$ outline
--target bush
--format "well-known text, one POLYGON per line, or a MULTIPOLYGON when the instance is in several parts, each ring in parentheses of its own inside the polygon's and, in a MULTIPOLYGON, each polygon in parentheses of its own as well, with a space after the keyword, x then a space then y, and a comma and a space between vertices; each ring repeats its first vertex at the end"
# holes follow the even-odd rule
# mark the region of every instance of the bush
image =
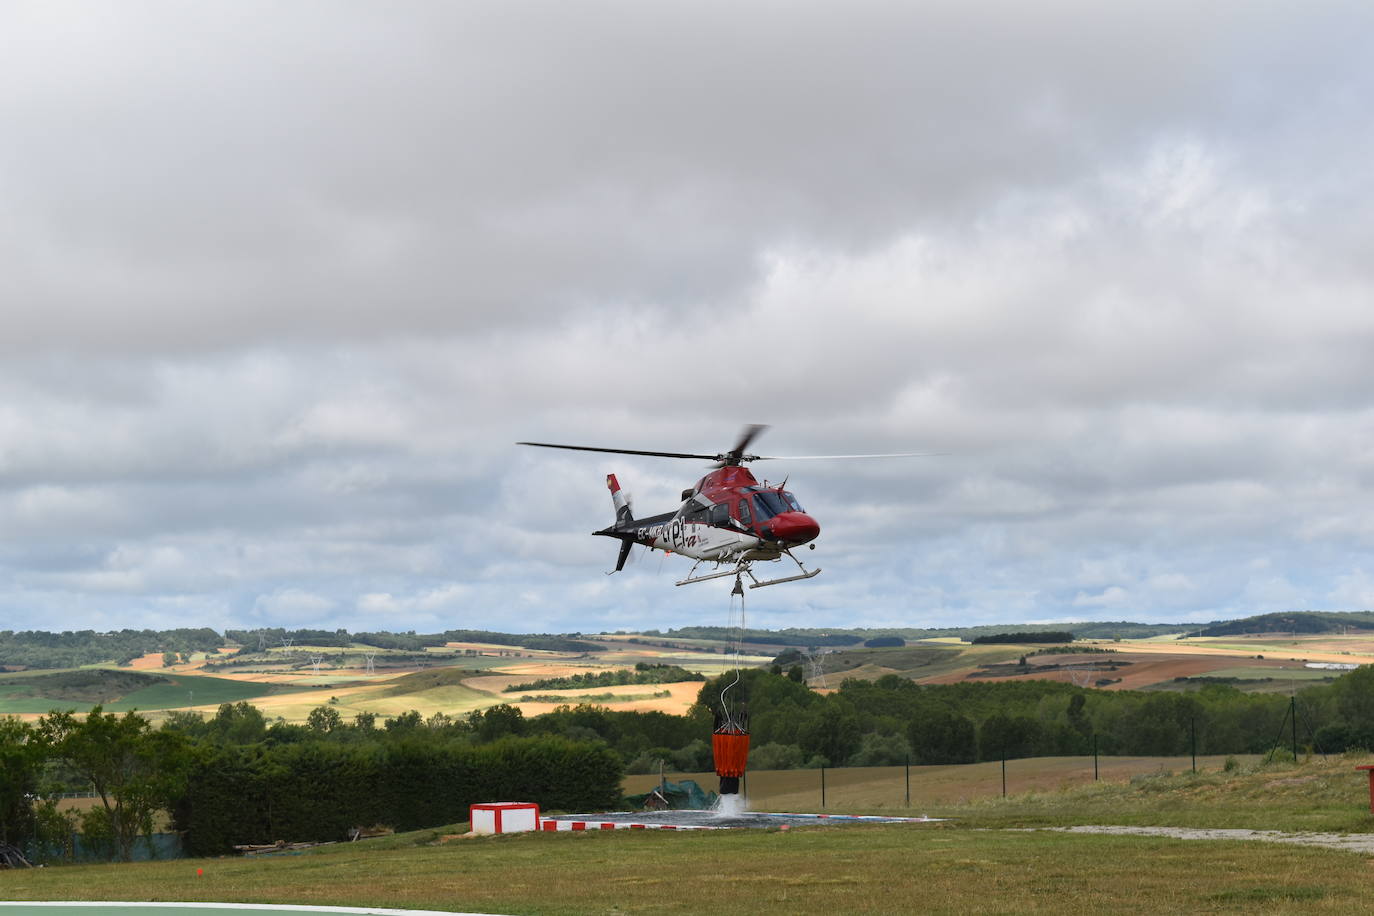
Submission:
POLYGON ((899 735, 885 736, 871 732, 862 738, 859 749, 849 760, 850 766, 891 766, 904 764, 910 760, 911 750, 907 740, 899 735))
POLYGON ((696 739, 681 749, 671 753, 670 761, 673 767, 682 772, 700 772, 713 770, 714 766, 712 746, 702 739, 696 739))
POLYGON ((802 768, 804 761, 803 753, 797 745, 774 743, 767 743, 755 747, 751 747, 748 764, 753 769, 770 770, 802 768))

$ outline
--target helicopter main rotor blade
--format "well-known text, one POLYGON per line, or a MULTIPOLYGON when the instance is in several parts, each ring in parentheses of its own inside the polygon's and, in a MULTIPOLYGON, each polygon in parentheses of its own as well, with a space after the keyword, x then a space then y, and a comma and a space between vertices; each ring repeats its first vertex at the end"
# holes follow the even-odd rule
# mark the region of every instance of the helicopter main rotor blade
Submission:
POLYGON ((517 442, 518 445, 596 452, 674 458, 717 460, 720 456, 713 454, 698 454, 597 447, 533 442, 517 442))
POLYGON ((945 456, 949 453, 892 453, 890 454, 868 454, 834 455, 784 456, 762 456, 752 455, 743 457, 748 461, 771 460, 838 460, 861 459, 890 458, 923 457, 945 456))
POLYGON ((746 456, 744 451, 754 439, 769 427, 763 424, 749 424, 744 427, 737 442, 731 450, 719 456, 714 456, 724 466, 731 466, 738 465, 745 461, 752 460, 752 456, 746 456))

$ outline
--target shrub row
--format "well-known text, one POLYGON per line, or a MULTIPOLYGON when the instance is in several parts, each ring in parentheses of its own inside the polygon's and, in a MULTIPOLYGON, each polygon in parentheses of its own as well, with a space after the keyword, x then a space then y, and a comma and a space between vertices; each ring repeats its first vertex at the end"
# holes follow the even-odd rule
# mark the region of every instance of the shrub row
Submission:
POLYGON ((192 856, 221 855, 237 844, 341 840, 355 826, 387 825, 399 830, 410 830, 467 820, 469 804, 497 800, 533 801, 546 810, 604 810, 619 801, 622 764, 617 754, 602 745, 551 738, 510 738, 486 745, 421 742, 351 746, 320 741, 276 747, 262 745, 203 747, 191 770, 184 794, 172 805, 174 828, 184 832, 187 852, 192 856))

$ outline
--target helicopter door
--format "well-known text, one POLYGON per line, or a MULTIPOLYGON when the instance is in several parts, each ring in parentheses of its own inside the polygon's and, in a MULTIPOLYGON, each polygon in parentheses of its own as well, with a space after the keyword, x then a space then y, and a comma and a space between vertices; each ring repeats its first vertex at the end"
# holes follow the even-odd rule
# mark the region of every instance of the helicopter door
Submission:
POLYGON ((718 503, 711 506, 709 517, 709 522, 712 527, 728 527, 729 523, 729 505, 725 503, 718 503))

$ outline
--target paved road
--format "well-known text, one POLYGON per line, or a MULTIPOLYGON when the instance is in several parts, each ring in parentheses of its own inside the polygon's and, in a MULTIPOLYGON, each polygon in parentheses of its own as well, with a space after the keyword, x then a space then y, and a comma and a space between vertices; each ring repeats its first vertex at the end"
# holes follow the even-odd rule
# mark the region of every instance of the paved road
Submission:
POLYGON ((1102 826, 1085 825, 1081 826, 1042 828, 1025 828, 1075 833, 1158 836, 1190 840, 1238 840, 1268 842, 1324 847, 1374 855, 1374 834, 1342 834, 1305 832, 1295 833, 1261 830, 1225 828, 1191 828, 1144 826, 1102 826))

